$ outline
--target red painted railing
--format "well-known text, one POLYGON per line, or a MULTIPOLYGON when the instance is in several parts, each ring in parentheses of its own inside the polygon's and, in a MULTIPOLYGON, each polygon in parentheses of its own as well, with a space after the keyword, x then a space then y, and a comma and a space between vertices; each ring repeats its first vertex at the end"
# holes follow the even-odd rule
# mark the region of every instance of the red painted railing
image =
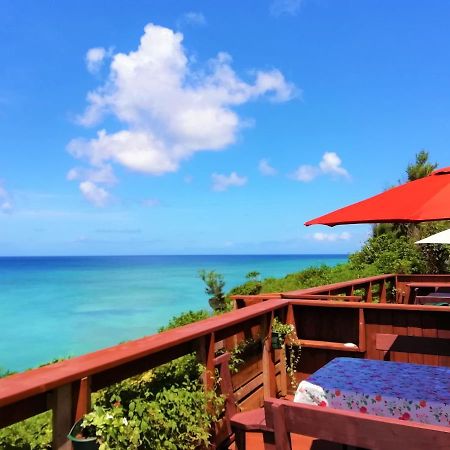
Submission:
MULTIPOLYGON (((275 314, 295 326, 302 344, 302 367, 298 374, 303 379, 339 352, 377 359, 383 359, 383 352, 375 346, 377 335, 409 335, 434 339, 450 339, 450 310, 432 306, 407 305, 409 292, 389 298, 387 289, 406 290, 409 284, 416 282, 450 282, 450 276, 384 275, 286 293, 236 297, 242 304, 255 303, 251 306, 185 326, 40 368, 0 379, 0 428, 51 409, 53 413, 53 449, 71 448, 65 437, 73 422, 89 410, 91 392, 163 364, 185 354, 195 352, 210 374, 213 370, 215 351, 224 340, 237 342, 240 336, 250 334, 257 328, 264 342, 262 354, 262 381, 264 397, 273 397, 276 391, 275 362, 269 339, 271 322, 275 314), (354 343, 354 348, 345 344, 354 343), (386 303, 395 299, 397 303, 386 303)), ((411 352, 410 362, 445 365, 450 366, 450 358, 445 355, 431 355, 419 358, 411 352)), ((205 375, 205 389, 212 389, 212 380, 205 375)), ((393 358, 404 358, 393 349, 393 358)))

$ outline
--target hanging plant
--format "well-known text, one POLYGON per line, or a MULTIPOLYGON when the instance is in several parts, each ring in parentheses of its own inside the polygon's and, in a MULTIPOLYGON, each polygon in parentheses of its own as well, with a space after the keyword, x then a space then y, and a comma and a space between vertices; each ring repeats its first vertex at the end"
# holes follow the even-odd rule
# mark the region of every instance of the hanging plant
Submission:
POLYGON ((293 389, 296 389, 297 385, 295 374, 295 368, 299 365, 301 354, 301 345, 296 333, 294 325, 282 323, 276 316, 272 323, 272 349, 282 349, 285 356, 286 368, 287 374, 289 375, 290 383, 293 389))

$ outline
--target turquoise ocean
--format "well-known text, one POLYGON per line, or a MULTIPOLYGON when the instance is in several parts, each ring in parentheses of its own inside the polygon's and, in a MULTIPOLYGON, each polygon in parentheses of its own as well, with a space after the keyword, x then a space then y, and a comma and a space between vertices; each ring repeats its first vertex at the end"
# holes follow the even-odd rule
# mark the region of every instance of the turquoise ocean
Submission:
POLYGON ((57 358, 77 355, 154 333, 173 316, 188 310, 208 309, 208 297, 204 292, 204 286, 198 275, 199 269, 214 270, 224 275, 227 290, 245 281, 245 275, 251 271, 259 271, 262 277, 280 277, 307 267, 324 264, 333 265, 346 261, 347 257, 343 255, 235 255, 231 256, 118 256, 94 257, 0 257, 0 307, 2 318, 0 346, 0 369, 18 371, 37 366, 57 358))

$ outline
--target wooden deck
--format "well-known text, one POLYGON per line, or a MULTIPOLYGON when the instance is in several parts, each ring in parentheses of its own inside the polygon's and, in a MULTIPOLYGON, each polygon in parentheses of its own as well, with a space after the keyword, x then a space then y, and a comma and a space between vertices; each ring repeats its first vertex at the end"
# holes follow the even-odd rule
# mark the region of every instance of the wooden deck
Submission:
MULTIPOLYGON (((230 351, 243 341, 253 337, 257 344, 232 379, 235 400, 240 411, 263 407, 264 400, 292 393, 280 353, 271 348, 271 323, 275 317, 295 326, 302 345, 300 363, 296 370, 297 381, 304 379, 337 356, 399 361, 450 367, 450 307, 411 304, 413 283, 450 283, 450 276, 436 275, 400 275, 390 274, 291 292, 235 297, 236 310, 228 313, 155 335, 150 336, 61 362, 0 379, 0 427, 9 425, 50 409, 53 411, 53 449, 70 449, 66 439, 67 433, 74 421, 89 411, 92 392, 170 361, 180 356, 195 352, 209 374, 214 373, 214 359, 218 350, 230 351)), ((308 437, 294 436, 294 449, 339 450, 341 445, 314 440, 308 437)), ((261 435, 248 434, 248 450, 263 448, 261 435)), ((228 436, 224 427, 217 435, 217 444, 225 442, 228 436)), ((210 376, 204 376, 205 390, 213 389, 214 383, 210 376)))

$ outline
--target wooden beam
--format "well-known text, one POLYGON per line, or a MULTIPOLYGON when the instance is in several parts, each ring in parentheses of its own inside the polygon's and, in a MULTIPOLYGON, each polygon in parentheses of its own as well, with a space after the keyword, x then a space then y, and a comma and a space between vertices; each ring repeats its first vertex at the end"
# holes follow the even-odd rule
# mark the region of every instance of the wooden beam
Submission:
POLYGON ((429 448, 436 450, 447 450, 450 439, 450 428, 369 415, 355 412, 323 407, 305 405, 276 399, 271 399, 265 402, 266 418, 268 424, 273 423, 276 437, 278 432, 280 436, 280 444, 276 446, 276 450, 286 450, 290 448, 285 438, 287 433, 295 433, 344 444, 375 450, 398 450, 399 442, 403 448, 410 450, 421 450, 429 448))
POLYGON ((271 343, 271 327, 274 315, 273 312, 270 314, 265 314, 261 321, 261 335, 263 342, 262 360, 263 366, 263 376, 264 398, 275 397, 276 395, 276 380, 275 375, 274 352, 271 343))
POLYGON ((72 384, 67 384, 56 389, 51 393, 50 402, 53 411, 52 420, 52 429, 53 435, 52 446, 52 450, 71 450, 72 446, 70 441, 66 438, 74 422, 74 418, 72 414, 73 409, 72 396, 72 384))
POLYGON ((211 391, 214 387, 214 374, 215 370, 214 349, 215 338, 214 333, 209 334, 211 335, 203 336, 198 339, 196 344, 197 350, 197 358, 200 363, 204 365, 205 369, 203 376, 203 383, 205 391, 211 391))
POLYGON ((365 309, 359 308, 359 321, 358 325, 359 337, 358 347, 361 352, 366 352, 366 334, 365 317, 364 310, 365 309))
POLYGON ((82 418, 83 416, 91 410, 91 377, 84 377, 77 383, 73 383, 72 388, 73 398, 72 402, 74 407, 73 416, 75 422, 82 418))
POLYGON ((428 337, 416 336, 411 336, 391 334, 377 333, 376 336, 376 349, 386 352, 392 351, 397 352, 424 354, 433 355, 450 356, 450 339, 428 337))

